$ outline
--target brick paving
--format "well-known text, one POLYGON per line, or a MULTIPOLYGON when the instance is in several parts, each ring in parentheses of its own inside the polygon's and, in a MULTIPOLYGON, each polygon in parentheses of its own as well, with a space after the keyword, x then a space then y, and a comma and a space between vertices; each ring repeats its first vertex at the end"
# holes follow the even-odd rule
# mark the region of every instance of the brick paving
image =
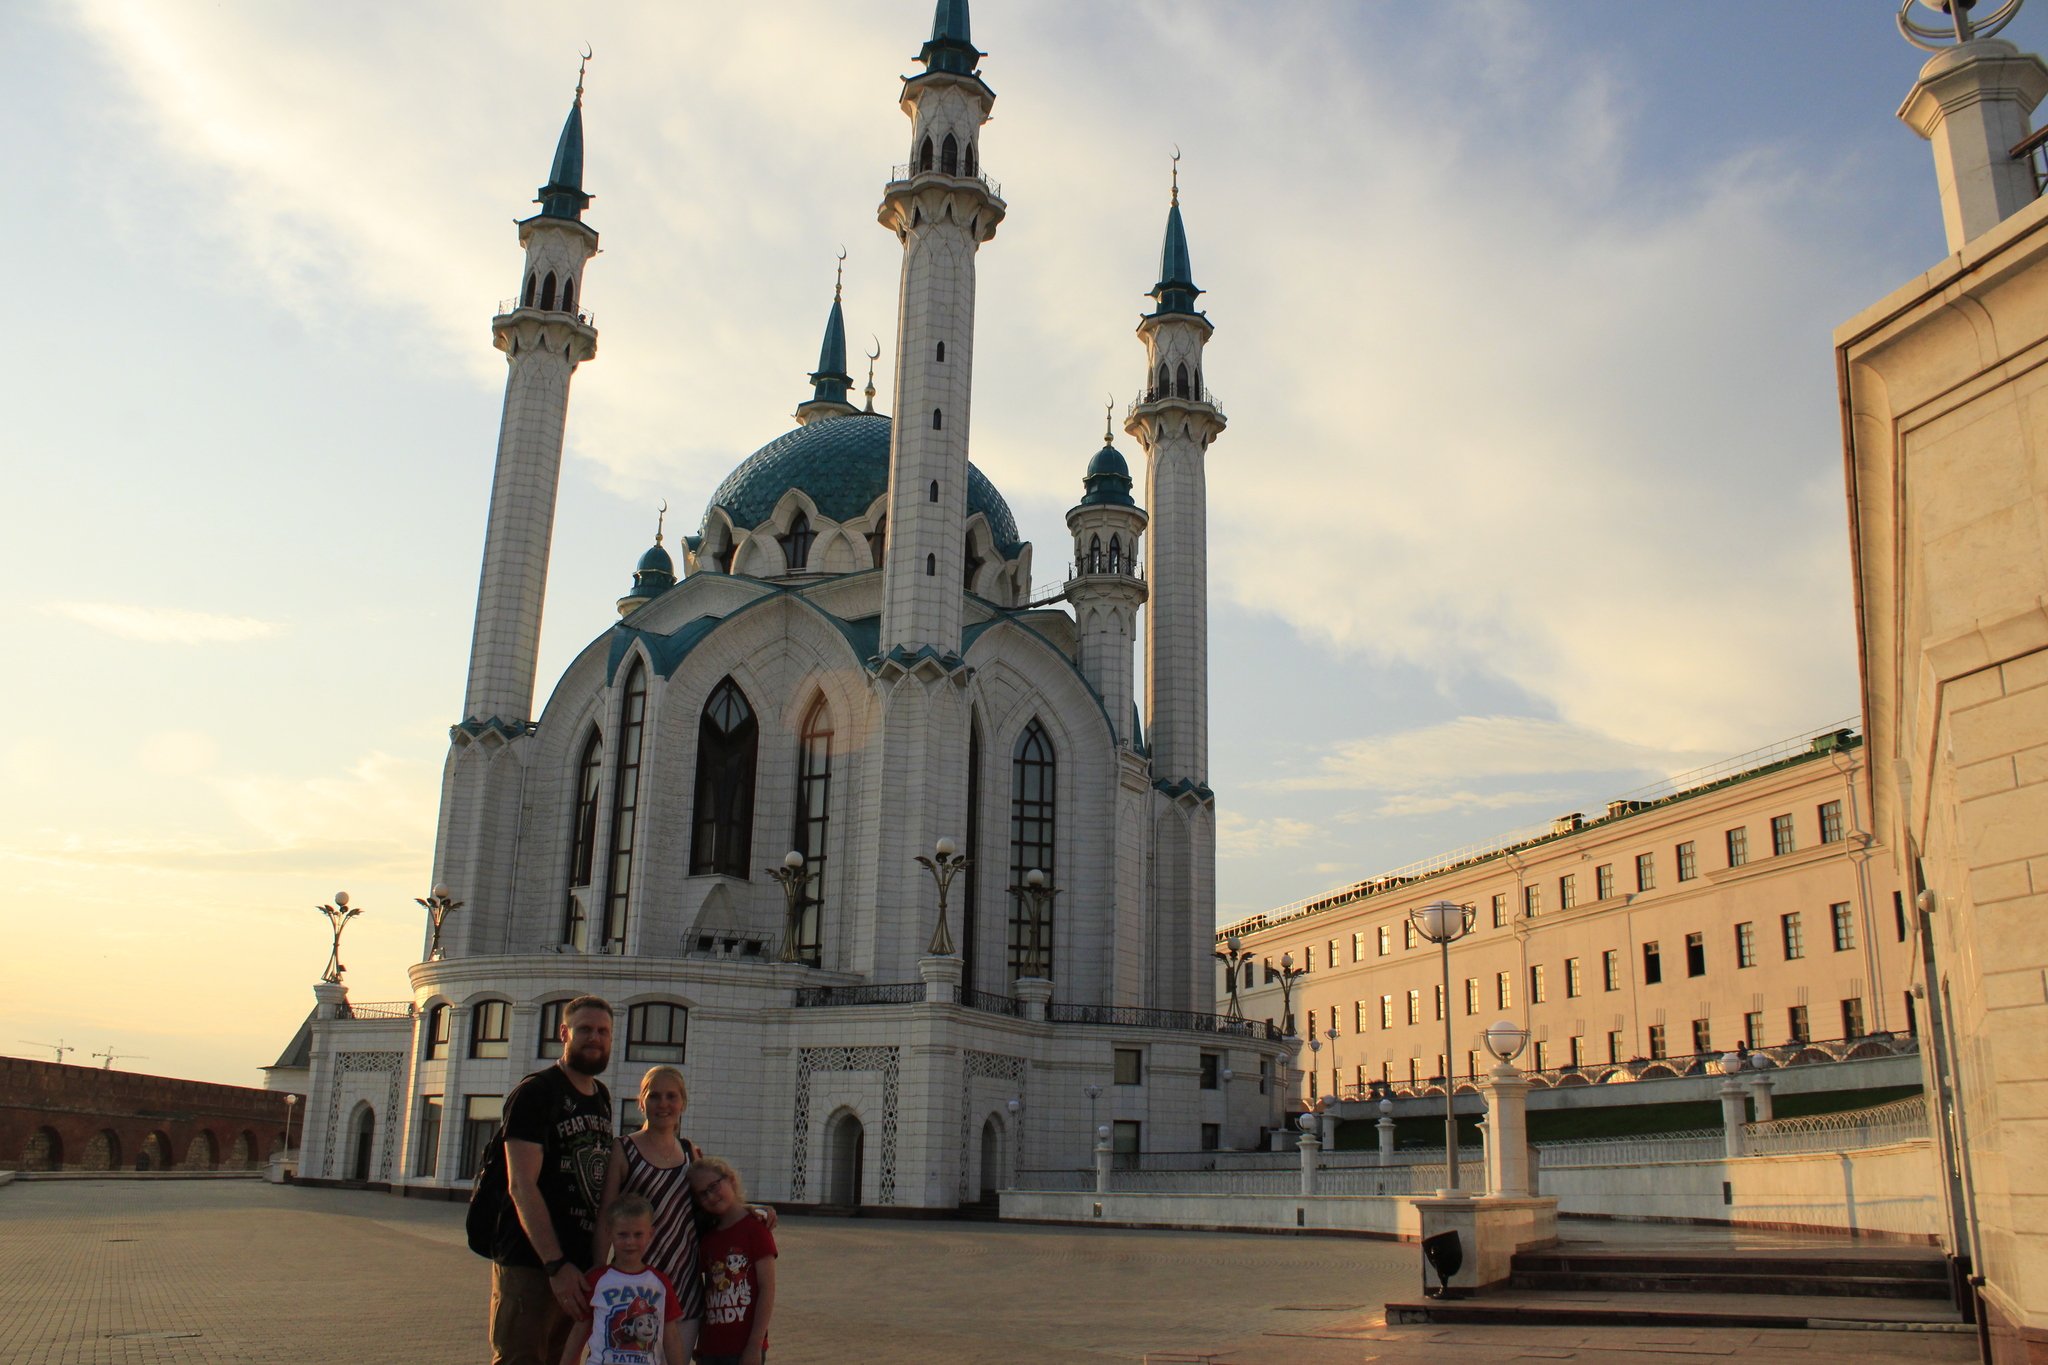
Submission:
MULTIPOLYGON (((784 1304, 772 1335, 776 1365, 941 1362, 975 1365, 1140 1361, 1147 1355, 1211 1356, 1221 1365, 1450 1365, 1574 1357, 1607 1365, 1731 1355, 1762 1362, 1963 1361, 1975 1357, 1975 1338, 1852 1332, 1656 1332, 1639 1329, 1385 1328, 1376 1321, 1381 1303, 1414 1293, 1414 1248, 1350 1240, 791 1217, 782 1226, 784 1304)), ((364 1193, 287 1188, 242 1181, 23 1181, 0 1189, 0 1365, 483 1365, 488 1266, 462 1246, 460 1206, 364 1193)))

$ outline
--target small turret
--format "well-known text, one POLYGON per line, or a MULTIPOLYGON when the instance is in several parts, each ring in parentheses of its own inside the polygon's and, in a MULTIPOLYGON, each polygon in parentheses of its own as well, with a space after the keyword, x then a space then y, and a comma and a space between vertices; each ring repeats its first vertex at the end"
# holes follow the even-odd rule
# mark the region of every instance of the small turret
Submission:
POLYGON ((859 410, 847 400, 852 382, 847 370, 846 340, 841 300, 844 254, 842 250, 839 280, 835 279, 835 292, 821 346, 818 370, 808 375, 814 389, 813 397, 797 407, 794 417, 800 426, 815 421, 856 414, 859 410))
POLYGON ((618 600, 617 609, 622 617, 627 616, 677 583, 672 557, 662 544, 666 505, 664 501, 658 521, 655 543, 640 558, 633 576, 633 586, 630 594, 618 600))
POLYGON ((547 183, 537 191, 542 216, 580 221, 581 212, 589 206, 592 197, 582 190, 584 152, 581 107, 583 92, 583 69, 579 66, 579 76, 573 103, 561 132, 547 183))
POLYGON ((1103 446, 1089 461, 1084 478, 1085 496, 1065 516, 1074 541, 1074 562, 1066 586, 1068 600, 1075 610, 1077 665, 1102 700, 1121 744, 1129 745, 1135 741, 1135 728, 1126 723, 1135 699, 1133 659, 1137 613, 1148 597, 1139 562, 1139 544, 1150 520, 1131 495, 1132 480, 1125 457, 1113 446, 1107 414, 1103 446))

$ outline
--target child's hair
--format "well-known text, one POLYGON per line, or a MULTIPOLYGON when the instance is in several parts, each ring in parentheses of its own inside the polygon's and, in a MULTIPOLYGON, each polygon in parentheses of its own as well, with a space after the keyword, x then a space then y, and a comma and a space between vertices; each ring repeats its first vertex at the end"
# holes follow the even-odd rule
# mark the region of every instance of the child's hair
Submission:
POLYGON ((696 1158, 694 1165, 723 1176, 730 1182, 732 1196, 735 1201, 744 1203, 746 1198, 742 1177, 730 1163, 721 1157, 709 1155, 701 1155, 696 1158))
POLYGON ((639 1193, 625 1192, 618 1195, 606 1213, 606 1228, 613 1231, 623 1221, 635 1218, 644 1218, 652 1220, 654 1212, 653 1207, 649 1200, 639 1193))
POLYGON ((685 1078, 679 1069, 671 1065, 658 1065, 647 1070, 640 1079, 639 1092, 643 1104, 651 1086, 658 1081, 667 1081, 672 1083, 681 1094, 685 1110, 688 1106, 689 1098, 685 1078))

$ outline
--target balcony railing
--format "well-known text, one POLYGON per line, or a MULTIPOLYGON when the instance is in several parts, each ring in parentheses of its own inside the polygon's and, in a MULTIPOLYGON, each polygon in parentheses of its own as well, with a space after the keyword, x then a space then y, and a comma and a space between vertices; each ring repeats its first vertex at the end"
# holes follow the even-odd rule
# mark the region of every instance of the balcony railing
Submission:
POLYGON ((1085 576, 1097 576, 1107 574, 1122 576, 1143 581, 1145 577, 1143 565, 1138 561, 1130 559, 1120 559, 1114 568, 1110 567, 1110 561, 1106 555, 1092 567, 1077 561, 1069 562, 1065 581, 1069 584, 1085 576))
POLYGON ((340 1017, 361 1020, 398 1020, 412 1018, 416 1012, 415 1002, 407 1001, 366 1003, 344 1002, 340 1017))
POLYGON ((1048 1019, 1052 1022, 1169 1029, 1243 1036, 1258 1041, 1280 1041, 1282 1036, 1278 1028, 1261 1020, 1238 1019, 1192 1012, 1150 1009, 1133 1007, 1053 1003, 1048 1006, 1048 1019))
POLYGON ((970 989, 962 989, 960 993, 960 1003, 967 1008, 1013 1017, 1021 1017, 1022 1012, 1021 1003, 1013 997, 970 989))
POLYGON ((891 183, 910 181, 920 175, 940 176, 950 180, 970 180, 979 182, 994 199, 1002 200, 1001 184, 985 173, 966 175, 946 172, 935 167, 918 170, 912 162, 892 166, 891 183))
POLYGON ((921 1003, 925 1000, 926 985, 921 982, 846 986, 798 987, 794 992, 794 1006, 798 1008, 813 1007, 921 1003))
POLYGON ((2048 188, 2048 126, 2044 126, 2010 149, 2009 156, 2016 161, 2022 161, 2027 165, 2031 175, 2035 194, 2037 198, 2048 188))
POLYGON ((597 325, 593 313, 581 307, 569 310, 557 308, 543 309, 537 305, 523 304, 518 296, 500 301, 497 311, 497 316, 506 316, 522 308, 532 311, 573 318, 577 323, 595 329, 597 325))
POLYGON ((1147 390, 1127 407, 1127 419, 1134 418, 1141 407, 1153 403, 1170 401, 1199 402, 1214 408, 1221 416, 1223 411, 1213 392, 1200 385, 1190 385, 1187 392, 1182 393, 1177 385, 1170 388, 1154 387, 1147 390))

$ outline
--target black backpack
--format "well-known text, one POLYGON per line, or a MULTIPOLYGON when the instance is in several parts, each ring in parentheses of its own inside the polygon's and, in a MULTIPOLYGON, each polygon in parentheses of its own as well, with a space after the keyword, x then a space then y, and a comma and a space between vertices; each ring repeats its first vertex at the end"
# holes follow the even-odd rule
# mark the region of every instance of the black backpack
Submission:
POLYGON ((466 1217, 466 1235, 469 1248, 478 1255, 491 1260, 495 1256, 502 1219, 513 1207, 509 1189, 509 1172, 505 1152, 503 1120, 490 1141, 473 1185, 466 1217))

